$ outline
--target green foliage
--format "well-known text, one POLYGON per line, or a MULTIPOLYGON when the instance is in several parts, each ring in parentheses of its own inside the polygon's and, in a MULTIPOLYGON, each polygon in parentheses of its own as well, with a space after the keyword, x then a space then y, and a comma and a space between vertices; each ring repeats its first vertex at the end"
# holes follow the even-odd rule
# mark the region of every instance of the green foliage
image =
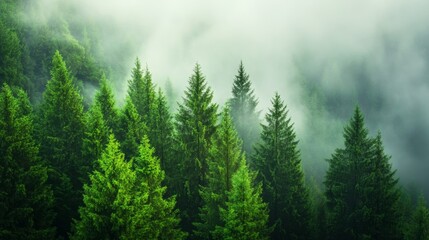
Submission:
POLYGON ((399 237, 397 232, 398 226, 398 207, 399 193, 396 187, 397 180, 395 179, 389 163, 388 164, 389 157, 385 155, 382 145, 380 133, 375 140, 368 137, 368 131, 364 125, 364 118, 359 108, 356 108, 354 115, 349 124, 344 130, 345 145, 345 149, 337 149, 329 160, 329 169, 327 173, 325 182, 329 223, 330 227, 330 237, 336 239, 360 239, 365 238, 388 239, 394 239, 399 237))
POLYGON ((243 63, 241 62, 238 70, 238 74, 236 75, 234 80, 232 92, 233 96, 230 100, 231 112, 232 117, 237 130, 238 134, 243 141, 243 148, 245 152, 250 156, 253 150, 253 146, 259 139, 260 130, 259 117, 259 112, 256 111, 256 107, 258 102, 254 95, 249 76, 245 71, 243 63))
POLYGON ((102 76, 100 83, 100 88, 97 92, 95 96, 95 105, 97 105, 100 110, 102 114, 103 119, 106 126, 117 135, 118 129, 119 114, 115 104, 114 95, 110 86, 108 83, 105 75, 102 76))
POLYGON ((55 229, 52 225, 54 215, 52 209, 54 199, 51 188, 47 183, 47 168, 38 156, 39 149, 33 137, 33 125, 31 113, 31 107, 28 103, 28 99, 25 93, 19 89, 13 94, 11 88, 5 83, 0 91, 0 202, 0 239, 52 239, 55 233, 55 229))
POLYGON ((424 196, 420 196, 417 207, 414 211, 411 221, 411 222, 408 223, 408 228, 406 232, 406 236, 405 236, 407 240, 428 240, 429 238, 429 210, 423 197, 424 196))
POLYGON ((221 216, 224 226, 216 228, 218 232, 222 233, 222 239, 269 239, 269 235, 272 229, 267 226, 268 222, 268 211, 267 204, 263 202, 261 195, 262 189, 261 184, 254 185, 255 174, 249 172, 249 171, 243 158, 237 172, 233 175, 232 182, 232 188, 228 195, 228 200, 226 203, 226 208, 221 208, 221 216))
POLYGON ((136 219, 146 219, 148 215, 148 210, 143 203, 147 201, 148 195, 136 187, 136 174, 132 169, 132 162, 125 162, 124 155, 120 150, 119 143, 115 140, 113 135, 110 135, 109 142, 106 148, 98 162, 99 166, 90 176, 90 185, 84 185, 84 195, 83 199, 84 205, 79 210, 80 216, 80 220, 75 222, 75 230, 72 239, 139 239, 145 239, 141 236, 136 234, 146 226, 136 225, 136 219))
POLYGON ((66 66, 58 50, 54 56, 52 62, 51 78, 48 82, 46 89, 43 95, 43 101, 40 109, 38 138, 41 144, 40 152, 42 157, 52 166, 53 171, 50 177, 50 181, 53 185, 54 194, 56 199, 56 206, 57 216, 55 222, 60 236, 65 236, 70 228, 71 218, 77 215, 77 208, 81 201, 81 189, 82 185, 81 180, 85 175, 84 171, 90 163, 82 159, 82 149, 84 130, 84 119, 82 99, 73 83, 66 66), (64 192, 62 187, 71 184, 70 192, 64 192), (61 211, 66 209, 66 213, 61 211))
POLYGON ((127 97, 125 105, 122 110, 120 114, 120 125, 118 137, 122 145, 122 150, 125 154, 127 161, 134 157, 138 155, 138 148, 144 135, 147 133, 147 127, 142 121, 133 103, 129 97, 127 97))
POLYGON ((164 172, 161 168, 159 159, 154 156, 154 148, 150 147, 148 136, 144 136, 141 144, 139 147, 139 155, 133 159, 133 163, 137 179, 137 184, 143 183, 145 194, 149 195, 145 203, 150 214, 144 219, 136 219, 138 225, 148 225, 147 229, 142 229, 141 233, 144 239, 182 239, 187 235, 177 228, 179 224, 178 212, 175 208, 175 197, 164 198, 166 187, 161 185, 165 176, 164 172))
POLYGON ((226 208, 227 194, 231 189, 232 183, 232 176, 238 169, 241 161, 244 157, 242 150, 241 142, 235 129, 228 108, 225 108, 222 113, 222 118, 220 123, 214 136, 208 160, 207 186, 202 186, 200 192, 204 204, 200 209, 200 221, 193 224, 197 227, 195 233, 199 238, 208 239, 217 239, 221 237, 215 230, 215 226, 222 226, 222 222, 220 216, 219 208, 226 208))
POLYGON ((277 93, 272 100, 272 105, 265 117, 267 124, 262 126, 263 130, 261 134, 261 142, 255 149, 254 165, 260 174, 260 178, 264 184, 264 200, 269 204, 270 212, 270 224, 275 224, 275 228, 272 234, 272 239, 309 239, 311 232, 310 224, 311 220, 311 211, 308 191, 304 183, 304 176, 301 165, 300 153, 297 146, 298 142, 290 118, 288 118, 286 107, 277 93))
POLYGON ((178 168, 180 173, 176 175, 182 179, 177 179, 178 206, 181 211, 183 222, 183 228, 187 231, 192 232, 192 224, 197 218, 198 212, 198 208, 202 206, 202 202, 199 193, 199 187, 206 184, 205 178, 207 171, 207 159, 211 142, 211 138, 216 130, 217 110, 218 106, 212 102, 213 94, 211 90, 207 85, 205 78, 202 73, 199 65, 197 64, 194 69, 194 73, 190 78, 188 87, 185 93, 182 104, 179 104, 179 109, 176 118, 176 128, 177 134, 176 138, 179 144, 177 154, 179 161, 178 168))

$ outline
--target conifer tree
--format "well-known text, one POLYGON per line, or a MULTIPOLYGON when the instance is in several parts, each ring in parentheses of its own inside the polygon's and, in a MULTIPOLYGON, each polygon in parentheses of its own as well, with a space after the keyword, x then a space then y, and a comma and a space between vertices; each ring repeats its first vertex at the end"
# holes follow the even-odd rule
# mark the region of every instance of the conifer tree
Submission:
POLYGON ((351 120, 344 130, 344 137, 345 141, 343 150, 338 148, 329 160, 329 168, 325 180, 329 226, 329 234, 332 239, 360 239, 365 238, 388 239, 397 239, 399 234, 395 232, 397 224, 397 203, 399 196, 396 186, 396 180, 388 162, 389 157, 384 154, 380 134, 375 140, 368 137, 368 131, 364 125, 364 118, 359 108, 357 107, 351 120))
POLYGON ((241 142, 236 131, 229 113, 230 112, 229 108, 224 108, 220 125, 218 127, 211 146, 208 161, 207 186, 202 186, 200 192, 204 204, 200 209, 200 221, 194 224, 197 228, 196 235, 201 238, 206 239, 217 239, 223 236, 214 230, 216 226, 222 226, 219 208, 226 208, 225 204, 227 200, 227 193, 231 191, 232 179, 233 174, 239 169, 240 162, 243 158, 241 142))
POLYGON ((180 208, 182 216, 182 223, 184 230, 191 232, 193 229, 192 224, 197 219, 198 213, 198 208, 202 206, 202 202, 199 193, 199 187, 205 184, 205 178, 207 171, 207 159, 212 137, 216 130, 217 112, 218 106, 212 102, 213 94, 211 90, 207 85, 205 78, 202 73, 199 65, 197 64, 194 69, 194 73, 190 78, 188 87, 185 93, 182 104, 179 104, 178 112, 176 116, 176 128, 177 134, 176 138, 178 145, 177 155, 179 163, 179 174, 176 175, 182 178, 176 180, 178 184, 176 192, 178 193, 178 207, 180 208))
POLYGON ((110 135, 109 142, 106 148, 98 162, 99 166, 90 176, 90 184, 84 186, 83 206, 79 208, 80 218, 75 224, 73 239, 146 239, 140 233, 142 229, 148 229, 146 224, 138 225, 136 223, 148 218, 148 210, 143 203, 147 201, 148 195, 141 190, 141 188, 147 189, 142 182, 136 189, 136 174, 132 169, 132 162, 125 162, 124 155, 120 150, 119 143, 115 140, 113 135, 110 135))
POLYGON ((270 224, 275 225, 275 228, 271 235, 273 239, 309 239, 310 235, 311 209, 308 191, 304 183, 304 177, 301 165, 300 153, 297 146, 298 141, 286 108, 277 92, 272 101, 272 107, 268 112, 265 117, 267 124, 262 126, 263 130, 261 134, 261 142, 255 149, 255 155, 253 163, 260 174, 260 178, 263 182, 264 186, 263 196, 265 201, 269 204, 270 213, 270 224))
POLYGON ((152 144, 155 149, 155 155, 159 157, 160 161, 161 167, 166 173, 166 178, 172 177, 173 167, 173 147, 174 143, 173 134, 173 124, 172 117, 170 113, 168 104, 166 98, 160 88, 156 97, 155 106, 155 126, 153 130, 155 137, 152 144))
POLYGON ((237 239, 269 239, 269 235, 272 229, 267 225, 268 223, 269 212, 266 203, 264 203, 261 196, 262 188, 260 184, 254 186, 255 174, 250 173, 243 158, 237 172, 233 175, 232 182, 232 188, 228 195, 228 200, 226 203, 226 208, 221 208, 221 215, 223 224, 225 225, 217 227, 217 231, 222 233, 222 239, 226 239, 230 240, 237 239))
POLYGON ((118 137, 122 145, 122 150, 125 154, 127 161, 134 157, 138 155, 138 148, 144 135, 147 133, 147 129, 146 125, 142 122, 140 117, 133 103, 129 97, 127 97, 125 105, 122 110, 120 117, 120 129, 118 137))
POLYGON ((138 225, 148 224, 147 229, 141 229, 141 233, 144 239, 181 239, 186 236, 178 227, 180 221, 178 216, 178 212, 175 208, 176 201, 174 196, 167 198, 164 197, 167 187, 162 185, 165 176, 164 172, 161 168, 159 159, 154 156, 154 148, 150 147, 148 136, 144 136, 141 144, 139 147, 139 155, 135 158, 133 158, 133 163, 137 179, 137 184, 142 184, 139 182, 143 182, 145 187, 144 191, 145 191, 148 197, 145 204, 149 210, 149 216, 143 219, 136 219, 138 225))
POLYGON ((408 228, 405 236, 407 240, 429 240, 429 210, 427 206, 423 197, 424 196, 420 196, 418 201, 418 205, 414 211, 412 218, 409 224, 408 223, 408 228))
POLYGON ((105 76, 103 73, 100 83, 100 88, 97 92, 95 96, 95 105, 97 105, 101 112, 105 124, 113 133, 118 134, 118 127, 119 116, 118 111, 115 105, 114 95, 110 86, 107 81, 105 76))
POLYGON ((24 91, 20 90, 14 95, 10 87, 5 83, 0 92, 0 194, 0 239, 52 239, 55 233, 55 229, 52 225, 54 214, 52 210, 54 200, 51 188, 47 183, 47 168, 38 155, 39 150, 33 138, 33 124, 31 114, 31 106, 28 105, 28 99, 24 91))
POLYGON ((68 72, 66 65, 58 51, 56 51, 52 61, 51 78, 48 82, 43 97, 40 113, 39 122, 40 128, 38 134, 39 142, 41 142, 40 155, 52 166, 53 170, 50 175, 50 183, 52 184, 56 202, 55 207, 56 215, 55 224, 57 228, 59 236, 66 237, 67 233, 70 229, 71 219, 77 215, 77 209, 81 201, 81 194, 83 173, 82 168, 90 164, 82 158, 82 146, 84 130, 84 120, 82 98, 74 85, 71 77, 68 72))
POLYGON ((231 114, 239 136, 243 141, 243 148, 246 153, 250 156, 253 150, 253 145, 258 141, 260 133, 259 114, 256 110, 258 102, 254 95, 249 76, 245 71, 243 63, 241 61, 238 71, 238 73, 235 77, 232 90, 233 97, 230 100, 231 114))

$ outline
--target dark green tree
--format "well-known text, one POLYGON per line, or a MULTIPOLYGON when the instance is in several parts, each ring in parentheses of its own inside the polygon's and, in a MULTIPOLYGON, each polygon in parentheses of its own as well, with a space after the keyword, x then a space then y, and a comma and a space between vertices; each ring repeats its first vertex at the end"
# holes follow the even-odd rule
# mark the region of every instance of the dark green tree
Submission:
POLYGON ((125 105, 122 110, 120 116, 120 127, 118 137, 122 145, 122 150, 124 153, 127 160, 129 160, 134 157, 138 155, 138 148, 144 135, 147 133, 147 127, 142 121, 133 103, 129 97, 127 97, 125 105))
POLYGON ((420 196, 417 207, 414 211, 412 218, 409 224, 408 225, 405 236, 407 240, 429 240, 429 210, 427 206, 423 197, 424 196, 420 196))
POLYGON ((380 134, 375 140, 368 137, 368 131, 364 125, 364 118, 359 108, 357 107, 351 120, 344 130, 344 138, 345 140, 343 149, 337 149, 329 161, 329 167, 325 181, 328 214, 329 234, 332 239, 361 239, 365 238, 386 239, 393 239, 398 238, 398 233, 396 233, 398 216, 397 215, 398 202, 399 194, 396 188, 396 180, 388 162, 389 158, 384 153, 380 134))
POLYGON ((115 105, 114 95, 110 86, 106 78, 103 74, 100 83, 100 88, 97 92, 95 96, 95 101, 94 105, 98 105, 98 108, 100 108, 105 125, 114 133, 117 134, 118 132, 119 116, 118 111, 115 105))
POLYGON ((262 181, 264 185, 264 189, 263 194, 265 202, 269 203, 270 215, 270 224, 275 225, 275 228, 271 235, 273 239, 309 239, 311 235, 311 209, 308 191, 304 183, 304 177, 301 165, 300 153, 297 146, 298 142, 286 107, 277 93, 272 100, 272 107, 266 115, 266 125, 262 124, 261 142, 255 149, 255 155, 253 163, 260 174, 259 177, 262 181))
POLYGON ((154 154, 155 149, 150 146, 148 136, 144 136, 141 144, 139 147, 139 155, 133 159, 133 163, 137 179, 137 184, 141 184, 143 181, 145 188, 145 193, 148 197, 145 203, 148 206, 149 216, 143 219, 136 219, 138 225, 148 225, 147 229, 141 229, 141 236, 144 236, 144 239, 183 239, 186 235, 178 228, 180 220, 179 221, 178 212, 175 208, 176 201, 174 196, 167 198, 164 197, 167 187, 162 184, 165 176, 164 172, 161 168, 159 159, 154 154))
POLYGON ((258 102, 254 95, 249 76, 245 71, 243 63, 241 61, 238 71, 238 73, 235 77, 232 90, 232 97, 230 100, 231 114, 239 136, 243 141, 243 148, 246 153, 250 156, 253 150, 253 145, 258 141, 260 133, 259 114, 256 110, 258 102))
POLYGON ((221 121, 214 136, 208 160, 207 186, 202 186, 200 192, 204 204, 200 209, 200 221, 194 224, 197 229, 195 233, 199 238, 206 239, 218 239, 222 238, 222 234, 215 231, 217 226, 222 226, 219 208, 226 208, 227 194, 231 190, 233 174, 238 170, 240 163, 244 157, 242 150, 241 141, 239 138, 232 121, 229 108, 224 108, 221 121))
POLYGON ((143 183, 136 188, 136 174, 132 169, 132 162, 125 162, 124 155, 120 150, 119 143, 115 140, 113 135, 110 135, 109 142, 106 148, 98 162, 98 167, 90 176, 90 184, 84 186, 83 206, 79 208, 80 220, 76 221, 74 230, 73 239, 145 239, 145 237, 139 234, 142 229, 147 229, 147 225, 137 225, 136 223, 146 219, 149 215, 148 210, 144 205, 148 197, 147 193, 142 192, 143 183))
POLYGON ((243 158, 237 172, 233 175, 232 182, 232 188, 228 195, 228 200, 226 203, 226 208, 221 210, 222 221, 225 225, 217 227, 217 231, 222 233, 222 239, 226 239, 230 240, 237 239, 269 239, 269 235, 272 230, 268 225, 269 210, 266 203, 264 203, 261 196, 262 190, 262 184, 254 185, 255 175, 249 171, 243 158))
POLYGON ((180 170, 178 175, 181 179, 176 179, 177 185, 178 207, 181 209, 183 229, 189 232, 193 230, 192 223, 196 221, 198 216, 198 210, 202 205, 202 201, 199 192, 199 187, 206 184, 205 178, 207 171, 207 159, 211 143, 211 139, 216 130, 217 112, 218 106, 212 102, 213 94, 211 90, 207 85, 205 78, 202 73, 199 65, 197 64, 194 69, 194 73, 190 78, 188 87, 185 93, 182 104, 179 104, 178 112, 176 116, 176 126, 178 147, 176 156, 179 162, 178 166, 175 166, 180 170))
POLYGON ((31 111, 26 94, 21 90, 16 90, 17 94, 14 95, 8 85, 4 83, 0 93, 0 204, 0 239, 53 239, 55 233, 55 229, 52 225, 54 214, 52 208, 54 199, 51 188, 47 183, 47 168, 38 155, 39 150, 33 138, 33 125, 31 111))
POLYGON ((53 169, 50 175, 50 183, 52 184, 56 202, 55 206, 55 210, 57 214, 55 221, 59 236, 66 237, 70 229, 71 219, 77 216, 77 210, 81 200, 82 180, 86 173, 81 170, 90 164, 82 158, 82 147, 84 131, 84 119, 82 98, 73 83, 72 79, 69 74, 66 65, 58 51, 55 52, 52 62, 51 78, 48 82, 43 97, 39 119, 39 128, 38 137, 41 144, 40 152, 43 159, 47 160, 53 169))

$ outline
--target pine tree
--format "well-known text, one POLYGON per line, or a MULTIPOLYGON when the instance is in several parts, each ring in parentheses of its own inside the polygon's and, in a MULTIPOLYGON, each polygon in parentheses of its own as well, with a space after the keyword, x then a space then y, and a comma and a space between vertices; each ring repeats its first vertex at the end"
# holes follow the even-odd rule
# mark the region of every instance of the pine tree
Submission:
POLYGON ((33 124, 31 114, 31 109, 26 94, 21 90, 17 90, 17 94, 14 95, 8 85, 4 83, 0 93, 0 204, 0 239, 52 239, 55 233, 55 229, 52 225, 54 215, 52 209, 54 200, 51 188, 47 183, 47 168, 38 156, 39 149, 33 138, 33 124))
POLYGON ((107 81, 105 75, 102 76, 100 83, 100 88, 97 92, 95 96, 95 104, 93 105, 98 105, 98 108, 100 108, 105 125, 110 129, 113 133, 118 134, 118 126, 119 116, 118 111, 115 105, 115 101, 113 93, 111 88, 107 81))
POLYGON ((170 113, 166 98, 160 88, 158 92, 155 103, 155 126, 153 130, 156 137, 153 139, 152 144, 155 149, 155 155, 159 157, 161 166, 161 168, 165 171, 167 179, 171 177, 174 170, 173 167, 173 147, 174 143, 173 134, 173 124, 172 117, 170 113))
POLYGON ((429 210, 427 207, 424 199, 423 196, 420 196, 417 207, 416 208, 413 214, 411 221, 408 225, 408 228, 406 232, 406 239, 409 240, 429 240, 429 210))
POLYGON ((134 157, 138 155, 138 148, 144 135, 147 133, 147 129, 146 125, 142 122, 140 117, 134 105, 129 97, 127 97, 125 105, 122 110, 120 117, 120 127, 118 137, 122 145, 122 150, 124 153, 127 160, 129 160, 134 157))
POLYGON ((141 144, 139 147, 139 155, 135 158, 133 158, 133 163, 136 174, 138 184, 144 181, 145 191, 148 196, 146 204, 149 210, 149 216, 144 219, 137 219, 137 225, 141 225, 148 224, 148 228, 141 231, 141 236, 144 236, 144 239, 181 239, 186 236, 178 227, 180 221, 178 217, 178 212, 175 208, 176 201, 174 195, 173 197, 165 198, 166 187, 161 185, 165 176, 164 172, 161 168, 159 159, 154 156, 154 148, 150 147, 148 136, 144 136, 141 144))
POLYGON ((275 225, 275 228, 271 235, 273 239, 309 239, 311 232, 310 224, 311 220, 311 211, 308 191, 304 183, 304 177, 301 165, 300 153, 297 147, 298 143, 287 109, 277 93, 272 101, 272 107, 266 115, 265 119, 268 125, 262 125, 261 142, 255 149, 254 164, 259 173, 264 185, 264 189, 263 194, 265 202, 269 203, 270 215, 270 224, 275 225))
POLYGON ((368 137, 368 131, 364 125, 364 118, 359 108, 356 108, 354 115, 350 121, 349 125, 345 127, 344 132, 345 145, 343 149, 337 149, 329 161, 329 168, 325 180, 330 237, 334 239, 360 239, 365 238, 388 239, 394 239, 398 237, 396 232, 397 226, 397 204, 399 196, 396 186, 396 180, 388 162, 389 158, 384 153, 380 134, 375 140, 368 137))
POLYGON ((71 219, 77 215, 77 209, 81 201, 81 193, 82 185, 81 180, 86 173, 82 172, 82 167, 88 166, 89 162, 82 160, 82 146, 84 130, 84 120, 82 98, 77 91, 69 74, 66 65, 58 51, 56 51, 52 61, 51 78, 48 82, 43 97, 40 113, 39 122, 40 128, 38 134, 39 142, 41 142, 40 152, 43 159, 47 160, 53 169, 50 175, 49 180, 53 187, 56 202, 55 207, 56 214, 55 224, 57 228, 59 236, 67 237, 65 236, 70 229, 71 219))
POLYGON ((245 71, 243 63, 241 61, 238 71, 238 73, 235 77, 232 90, 233 97, 230 100, 231 110, 231 114, 239 136, 243 141, 243 148, 246 153, 250 156, 253 150, 253 145, 258 141, 260 132, 259 116, 259 112, 256 111, 256 109, 258 102, 254 95, 249 76, 245 71))
POLYGON ((226 208, 221 210, 221 215, 224 226, 218 226, 217 231, 222 233, 222 239, 268 239, 271 230, 268 226, 268 211, 267 204, 263 202, 261 195, 262 189, 261 184, 254 185, 255 174, 250 173, 243 159, 238 170, 233 176, 232 181, 232 188, 228 195, 228 200, 226 203, 226 208))
POLYGON ((224 108, 220 125, 219 126, 214 137, 208 160, 207 186, 202 186, 200 192, 204 205, 200 209, 200 221, 193 224, 197 227, 196 235, 201 238, 206 239, 217 239, 221 237, 215 231, 215 227, 222 225, 219 208, 226 208, 225 203, 227 200, 227 194, 231 189, 233 175, 239 168, 240 162, 243 158, 241 142, 236 131, 229 113, 230 112, 229 108, 224 108))
POLYGON ((138 234, 142 229, 146 229, 148 225, 137 225, 136 222, 147 219, 148 215, 148 209, 144 205, 148 197, 147 193, 142 192, 140 187, 147 188, 142 184, 136 188, 136 174, 132 169, 132 162, 125 162, 124 155, 120 150, 119 143, 115 140, 113 135, 110 135, 109 142, 106 148, 98 162, 99 166, 90 176, 90 185, 84 185, 84 194, 83 198, 84 206, 80 207, 79 211, 80 215, 80 220, 76 221, 75 224, 73 239, 145 239, 144 236, 138 234))
POLYGON ((185 97, 182 104, 179 104, 179 108, 176 117, 176 125, 178 148, 177 155, 179 163, 178 167, 180 179, 175 179, 178 183, 176 187, 178 195, 178 205, 181 211, 183 228, 190 233, 193 229, 192 224, 197 219, 198 213, 198 208, 202 206, 201 198, 199 195, 199 187, 205 184, 205 178, 207 171, 207 159, 212 137, 216 130, 217 110, 218 106, 212 102, 213 94, 211 90, 207 85, 205 78, 202 73, 199 65, 197 64, 194 70, 194 74, 190 77, 188 89, 185 92, 185 97))

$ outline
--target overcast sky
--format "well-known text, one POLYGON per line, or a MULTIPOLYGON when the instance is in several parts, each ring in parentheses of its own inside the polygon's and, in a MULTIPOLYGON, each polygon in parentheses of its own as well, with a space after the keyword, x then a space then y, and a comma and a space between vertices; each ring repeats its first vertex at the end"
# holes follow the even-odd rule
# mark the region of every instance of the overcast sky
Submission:
MULTIPOLYGON (((76 17, 86 18, 100 28, 100 44, 113 52, 131 46, 133 53, 125 60, 131 70, 135 57, 139 57, 151 70, 154 80, 162 87, 168 78, 177 90, 182 94, 196 62, 200 64, 208 82, 214 91, 216 101, 222 103, 229 98, 233 79, 241 59, 249 75, 260 103, 259 108, 265 112, 275 91, 279 92, 290 109, 290 115, 295 123, 299 137, 312 135, 306 130, 313 120, 303 96, 309 85, 320 91, 329 115, 320 121, 329 129, 340 129, 334 135, 339 140, 327 143, 322 139, 314 144, 322 145, 331 152, 342 140, 342 127, 352 115, 354 106, 358 104, 362 107, 372 135, 381 130, 387 151, 399 173, 405 179, 425 184, 429 167, 429 41, 429 0, 364 0, 360 1, 334 0, 319 1, 313 0, 287 1, 227 0, 209 1, 187 0, 182 1, 102 0, 77 0, 76 17)), ((43 12, 47 17, 51 12, 61 11, 61 0, 42 0, 43 12)), ((112 81, 118 82, 118 92, 124 93, 129 72, 112 81)), ((323 153, 317 161, 322 161, 330 155, 323 153)), ((110 61, 115 62, 114 55, 110 61)))

